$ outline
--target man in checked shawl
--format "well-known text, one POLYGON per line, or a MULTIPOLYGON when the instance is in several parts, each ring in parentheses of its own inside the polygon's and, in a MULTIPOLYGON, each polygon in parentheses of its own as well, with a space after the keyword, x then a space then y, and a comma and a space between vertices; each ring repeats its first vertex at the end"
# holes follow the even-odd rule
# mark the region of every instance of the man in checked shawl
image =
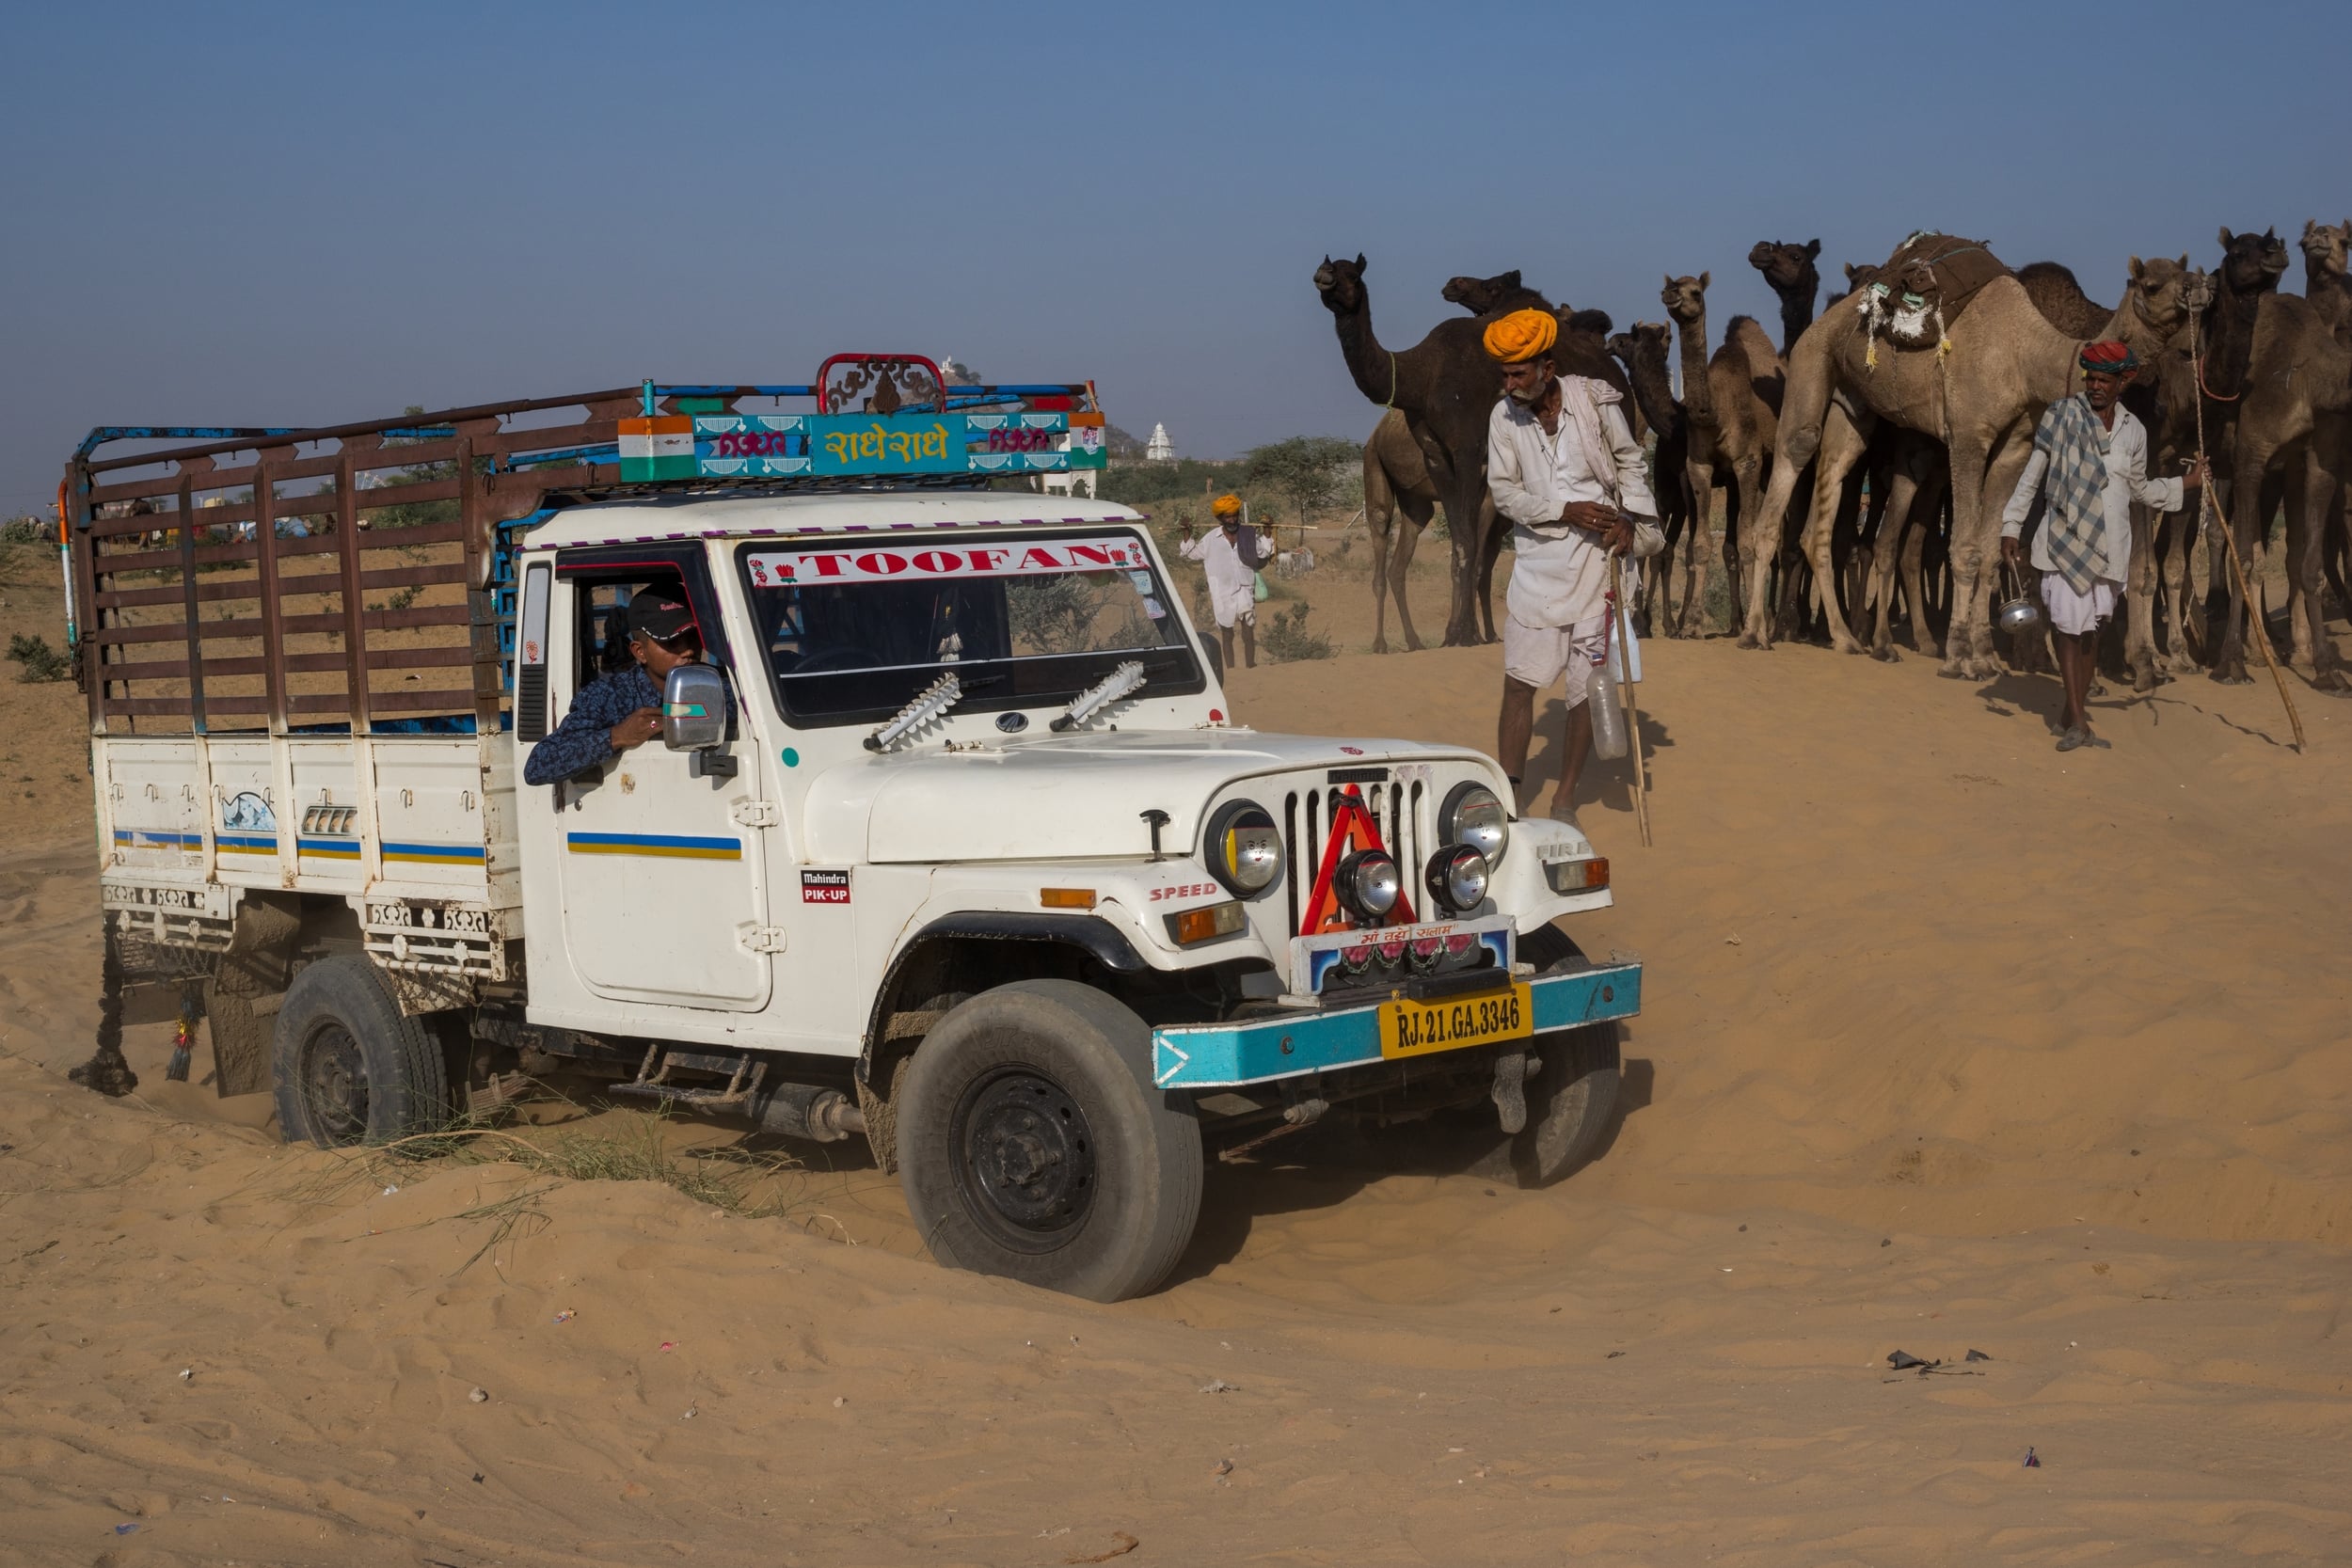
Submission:
POLYGON ((2117 399, 2139 363, 2127 343, 2109 341, 2086 343, 2078 354, 2084 390, 2051 404, 2036 428, 2032 453, 2003 515, 2002 558, 2014 570, 2021 561, 2021 536, 2037 493, 2046 497, 2043 520, 2030 551, 2052 623, 2065 699, 2064 727, 2057 750, 2109 746, 2091 732, 2085 703, 2094 673, 2098 629, 2112 613, 2127 581, 2133 500, 2161 513, 2177 511, 2201 482, 2201 469, 2179 479, 2146 477, 2148 440, 2144 427, 2117 399))

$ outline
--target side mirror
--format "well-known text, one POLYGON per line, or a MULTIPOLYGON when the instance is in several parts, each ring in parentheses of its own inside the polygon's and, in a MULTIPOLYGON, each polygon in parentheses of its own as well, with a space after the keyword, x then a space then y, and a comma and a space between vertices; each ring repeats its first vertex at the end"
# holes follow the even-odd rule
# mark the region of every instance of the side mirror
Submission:
POLYGON ((672 670, 664 684, 662 727, 663 740, 668 749, 699 752, 723 745, 725 739, 729 700, 725 682, 714 666, 686 663, 672 670))

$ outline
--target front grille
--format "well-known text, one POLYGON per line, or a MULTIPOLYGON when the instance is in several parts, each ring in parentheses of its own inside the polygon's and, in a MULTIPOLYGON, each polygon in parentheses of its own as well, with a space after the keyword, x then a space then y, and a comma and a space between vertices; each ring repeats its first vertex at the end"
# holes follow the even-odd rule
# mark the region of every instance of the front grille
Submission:
POLYGON ((1361 794, 1378 830, 1383 847, 1395 858, 1416 914, 1427 919, 1426 894, 1419 880, 1428 850, 1424 841, 1433 829, 1423 825, 1426 786, 1422 783, 1377 782, 1289 792, 1284 799, 1282 830, 1287 857, 1285 894, 1289 935, 1298 934, 1305 906, 1319 873, 1337 797, 1351 787, 1361 794))

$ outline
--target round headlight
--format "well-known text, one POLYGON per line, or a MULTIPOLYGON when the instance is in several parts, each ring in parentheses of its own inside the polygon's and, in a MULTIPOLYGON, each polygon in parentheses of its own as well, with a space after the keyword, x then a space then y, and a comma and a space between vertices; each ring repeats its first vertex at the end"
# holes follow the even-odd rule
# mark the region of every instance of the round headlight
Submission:
POLYGON ((1426 866, 1424 881, 1435 902, 1456 914, 1466 913, 1486 900, 1492 872, 1485 855, 1466 843, 1438 850, 1426 866))
POLYGON ((1468 780, 1451 790, 1439 814, 1438 827, 1440 843, 1465 845, 1481 852, 1490 867, 1501 861, 1509 842, 1508 813, 1500 799, 1485 784, 1468 780))
POLYGON ((1396 906, 1402 891, 1402 877, 1392 857, 1380 849, 1364 849, 1350 854, 1336 870, 1336 891, 1342 902, 1359 918, 1377 919, 1385 916, 1396 906))
POLYGON ((1248 896, 1265 891, 1278 880, 1284 860, 1282 840, 1270 816, 1253 801, 1239 800, 1227 803, 1212 816, 1204 848, 1208 868, 1220 884, 1238 896, 1248 896))

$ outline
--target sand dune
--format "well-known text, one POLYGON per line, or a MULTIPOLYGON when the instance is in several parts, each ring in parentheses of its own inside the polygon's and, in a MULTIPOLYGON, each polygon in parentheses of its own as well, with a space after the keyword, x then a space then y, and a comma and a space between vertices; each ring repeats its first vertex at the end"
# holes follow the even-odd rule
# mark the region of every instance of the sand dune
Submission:
MULTIPOLYGON (((2340 953, 2352 864, 2352 709, 2302 694, 2312 753, 2290 752, 2270 690, 2186 682, 2102 711, 2112 752, 2055 754, 2048 680, 1961 684, 1802 647, 1745 655, 1720 641, 1654 647, 1644 703, 1658 847, 1638 846, 1622 768, 1604 771, 1585 823, 1615 863, 1620 906, 1576 934, 1648 960, 1647 1013, 1629 1033, 1627 1114, 1598 1162, 1549 1193, 1497 1187, 1427 1144, 1332 1138, 1214 1176, 1202 1233, 1170 1288, 1107 1309, 938 1270, 923 1259, 890 1181, 855 1166, 773 1178, 774 1218, 730 1218, 656 1183, 568 1182, 503 1165, 381 1165, 277 1146, 262 1103, 161 1080, 167 1025, 131 1030, 141 1094, 111 1103, 56 1076, 88 1053, 96 987, 95 900, 86 821, 47 791, 0 855, 0 1559, 48 1563, 1064 1563, 1138 1545, 1116 1561, 1779 1563, 2342 1561, 2352 1528, 2341 1455, 2352 1432, 2352 1351, 2340 1325, 2352 1278, 2352 983, 2340 953), (1952 1363, 1927 1376, 1887 1370, 1893 1349, 1952 1363)), ((1497 657, 1477 648, 1265 668, 1234 678, 1239 716, 1263 726, 1490 742, 1497 657)), ((53 689, 0 689, 19 746, 78 761, 72 705, 53 689)), ((1358 583, 1332 578, 1330 619, 1357 642, 1358 583)))

